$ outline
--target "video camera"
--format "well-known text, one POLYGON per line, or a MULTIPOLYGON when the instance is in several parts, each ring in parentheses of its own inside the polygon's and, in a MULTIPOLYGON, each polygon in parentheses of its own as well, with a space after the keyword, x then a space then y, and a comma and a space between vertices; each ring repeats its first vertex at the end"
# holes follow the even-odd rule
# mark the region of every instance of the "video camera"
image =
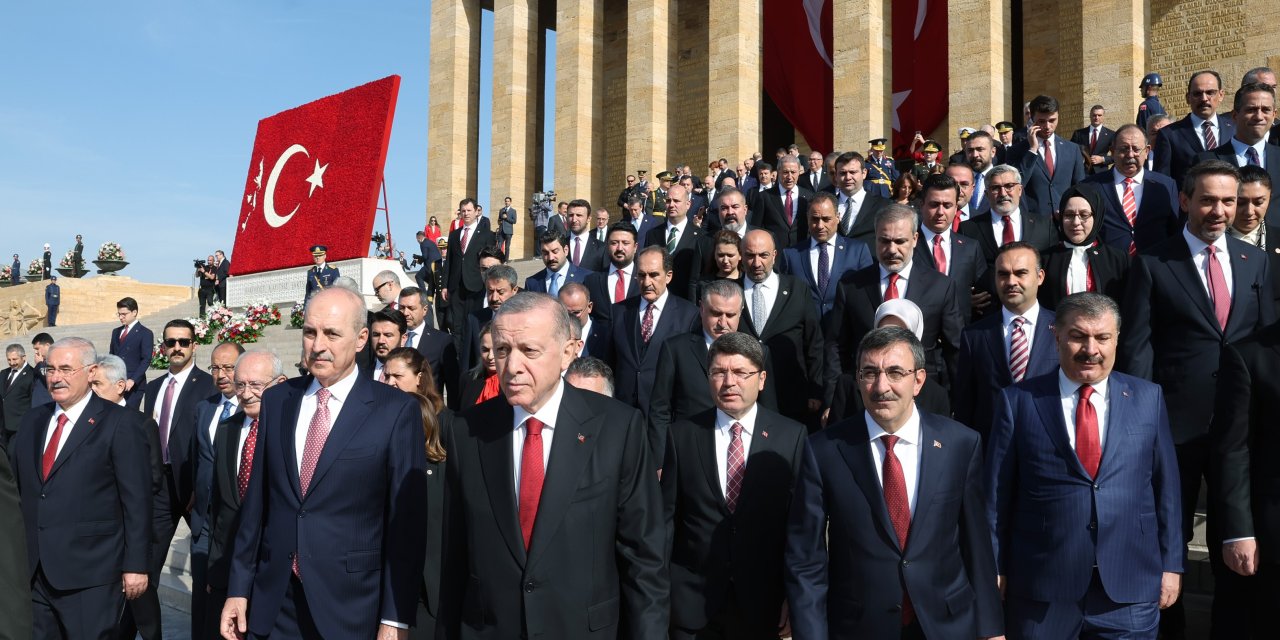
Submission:
POLYGON ((202 270, 206 268, 207 264, 206 259, 194 259, 194 268, 198 270, 202 270))

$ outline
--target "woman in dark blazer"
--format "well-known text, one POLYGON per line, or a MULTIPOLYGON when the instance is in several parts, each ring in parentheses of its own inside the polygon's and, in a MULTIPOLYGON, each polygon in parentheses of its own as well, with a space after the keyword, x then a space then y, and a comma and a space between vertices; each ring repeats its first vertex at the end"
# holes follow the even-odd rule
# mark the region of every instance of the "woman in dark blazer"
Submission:
POLYGON ((1072 187, 1063 194, 1057 221, 1058 235, 1063 240, 1042 252, 1041 261, 1046 276, 1039 290, 1038 299, 1043 308, 1054 310, 1058 302, 1070 294, 1085 291, 1102 293, 1119 302, 1123 295, 1131 258, 1123 251, 1098 241, 1098 233, 1104 209, 1103 194, 1096 185, 1082 183, 1072 187))
POLYGON ((499 386, 490 330, 490 324, 485 324, 480 331, 481 340, 480 361, 469 371, 463 375, 460 411, 501 395, 501 391, 499 386))
POLYGON ((688 300, 696 302, 701 300, 701 290, 707 283, 718 280, 731 280, 741 285, 743 274, 741 263, 742 249, 740 236, 735 232, 723 228, 713 236, 713 252, 708 262, 704 267, 700 278, 691 284, 688 300))

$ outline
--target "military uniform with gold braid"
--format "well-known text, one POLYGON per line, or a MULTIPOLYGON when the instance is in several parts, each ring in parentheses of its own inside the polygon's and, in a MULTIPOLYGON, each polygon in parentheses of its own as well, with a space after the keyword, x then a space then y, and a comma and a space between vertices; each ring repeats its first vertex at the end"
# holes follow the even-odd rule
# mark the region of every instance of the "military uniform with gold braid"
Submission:
POLYGON ((864 188, 870 193, 886 198, 890 197, 893 182, 899 178, 900 174, 895 165, 893 159, 882 154, 886 150, 887 139, 882 137, 869 141, 872 150, 881 153, 881 158, 868 157, 866 163, 867 173, 864 188))
POLYGON ((659 187, 653 191, 651 201, 652 207, 649 211, 655 215, 665 216, 665 211, 666 197, 674 178, 673 174, 668 171, 663 171, 655 175, 659 182, 659 187))
POLYGON ((332 285, 340 275, 339 269, 326 264, 325 259, 327 255, 327 247, 323 245, 314 245, 310 249, 312 255, 315 260, 315 266, 307 271, 307 277, 305 299, 309 299, 314 294, 332 285))
MULTIPOLYGON (((913 163, 911 169, 913 176, 922 184, 932 171, 932 167, 929 165, 927 156, 920 161, 913 159, 913 163)), ((925 154, 934 154, 934 165, 938 165, 937 156, 941 150, 940 145, 935 141, 931 139, 925 141, 921 151, 925 154)))

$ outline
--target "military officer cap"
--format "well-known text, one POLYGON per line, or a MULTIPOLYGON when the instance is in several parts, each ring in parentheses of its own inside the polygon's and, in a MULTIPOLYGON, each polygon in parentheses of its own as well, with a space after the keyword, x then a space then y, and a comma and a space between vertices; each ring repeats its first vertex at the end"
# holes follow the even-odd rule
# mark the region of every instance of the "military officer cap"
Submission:
POLYGON ((310 246, 310 251, 313 256, 322 256, 326 255, 327 251, 327 247, 323 245, 317 245, 310 246))
POLYGON ((942 147, 934 140, 930 139, 926 140, 923 146, 923 151, 927 153, 936 153, 940 151, 942 147))
POLYGON ((640 170, 636 170, 636 174, 641 177, 643 177, 647 174, 647 170, 641 169, 640 170))
POLYGON ((57 275, 52 274, 49 276, 50 280, 55 281, 57 280, 57 275))
POLYGON ((882 151, 886 149, 887 138, 876 138, 876 139, 870 140, 868 144, 870 145, 872 149, 878 151, 882 151))
POLYGON ((668 171, 662 171, 657 174, 656 177, 660 182, 665 181, 671 181, 674 177, 672 173, 668 171))
POLYGON ((1007 121, 1002 121, 996 124, 996 130, 1000 133, 1008 133, 1013 131, 1015 127, 1011 122, 1007 121))
POLYGON ((959 129, 959 137, 962 141, 967 139, 977 130, 971 127, 963 127, 959 129))

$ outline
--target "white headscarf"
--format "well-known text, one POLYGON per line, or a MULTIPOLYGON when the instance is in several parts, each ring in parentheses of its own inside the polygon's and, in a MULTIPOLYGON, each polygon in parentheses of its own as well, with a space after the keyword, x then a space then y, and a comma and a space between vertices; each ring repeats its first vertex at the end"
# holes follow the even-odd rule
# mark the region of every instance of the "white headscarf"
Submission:
POLYGON ((877 308, 874 318, 874 325, 879 328, 886 317, 893 317, 902 321, 906 326, 918 339, 922 339, 923 329, 923 317, 921 309, 912 301, 902 298, 896 298, 883 303, 877 308))

